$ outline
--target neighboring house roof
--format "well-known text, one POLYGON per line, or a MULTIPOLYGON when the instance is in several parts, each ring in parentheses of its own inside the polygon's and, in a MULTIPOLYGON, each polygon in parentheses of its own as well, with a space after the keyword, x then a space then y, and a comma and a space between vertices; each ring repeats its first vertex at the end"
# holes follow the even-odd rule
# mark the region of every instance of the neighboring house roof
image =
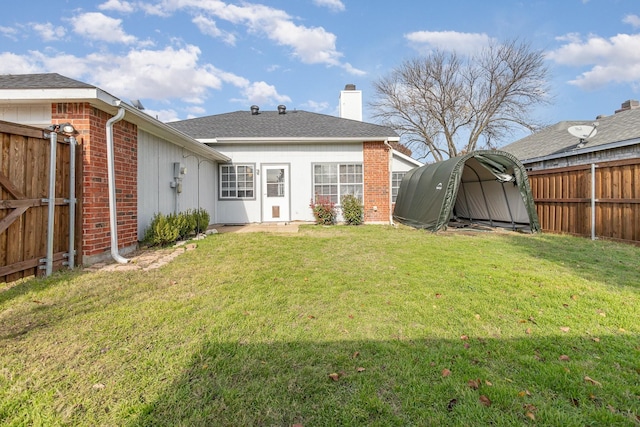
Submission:
POLYGON ((636 144, 640 144, 640 108, 636 108, 618 112, 609 116, 601 116, 594 120, 572 121, 563 121, 542 130, 512 143, 501 148, 501 150, 509 152, 515 156, 524 163, 529 163, 548 159, 566 157, 636 144), (597 132, 595 136, 591 137, 579 148, 580 140, 566 131, 570 126, 592 126, 597 122, 597 132))
POLYGON ((10 74, 0 75, 0 89, 45 89, 62 88, 66 89, 71 88, 96 88, 95 86, 66 77, 56 73, 48 73, 44 74, 28 74, 14 75, 10 74))
POLYGON ((388 139, 397 141, 399 137, 395 131, 388 127, 334 116, 298 110, 293 110, 282 114, 277 111, 265 111, 255 115, 250 111, 239 111, 167 123, 171 126, 204 142, 211 142, 225 140, 322 140, 381 140, 388 139))
POLYGON ((24 74, 20 75, 0 74, 0 105, 15 104, 69 102, 87 102, 99 109, 115 115, 119 108, 125 108, 125 120, 135 124, 141 129, 200 155, 213 160, 226 161, 230 159, 214 149, 199 142, 188 135, 162 122, 115 97, 95 86, 54 73, 45 74, 24 74))

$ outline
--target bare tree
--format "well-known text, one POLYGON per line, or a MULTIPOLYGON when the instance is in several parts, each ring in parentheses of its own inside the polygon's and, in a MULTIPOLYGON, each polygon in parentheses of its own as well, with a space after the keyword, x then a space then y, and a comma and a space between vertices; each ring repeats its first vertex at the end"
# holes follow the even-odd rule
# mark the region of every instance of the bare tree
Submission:
POLYGON ((515 129, 523 127, 533 131, 539 127, 530 117, 532 107, 549 102, 547 78, 548 70, 545 65, 543 52, 531 48, 529 44, 513 40, 503 44, 492 44, 476 54, 468 57, 463 57, 454 52, 437 50, 426 56, 406 61, 387 75, 374 82, 375 97, 371 103, 375 117, 401 134, 405 144, 426 159, 431 156, 438 161, 480 148, 495 148, 494 142, 512 133, 515 129))

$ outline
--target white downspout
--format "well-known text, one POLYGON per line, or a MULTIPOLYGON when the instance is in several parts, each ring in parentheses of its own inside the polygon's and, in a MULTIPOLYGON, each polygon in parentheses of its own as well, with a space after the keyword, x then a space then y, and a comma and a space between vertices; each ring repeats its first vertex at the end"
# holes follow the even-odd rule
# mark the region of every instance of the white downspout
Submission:
POLYGON ((393 221, 393 209, 392 211, 393 201, 392 189, 393 181, 393 147, 389 144, 388 138, 383 142, 389 149, 389 160, 388 162, 389 180, 389 224, 393 226, 395 225, 393 221))
MULTIPOLYGON (((111 257, 117 262, 123 264, 128 263, 129 260, 121 256, 118 252, 117 219, 116 206, 114 159, 113 148, 114 144, 113 139, 113 124, 121 120, 125 114, 125 109, 120 107, 117 114, 106 122, 107 155, 108 177, 109 205, 110 226, 111 246, 111 257)), ((119 102, 117 102, 116 106, 119 106, 119 102)))

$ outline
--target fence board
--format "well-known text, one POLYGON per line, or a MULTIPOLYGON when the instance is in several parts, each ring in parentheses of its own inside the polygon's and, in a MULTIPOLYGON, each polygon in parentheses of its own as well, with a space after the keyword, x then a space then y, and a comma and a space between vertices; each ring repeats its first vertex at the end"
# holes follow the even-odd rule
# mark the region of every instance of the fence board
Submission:
MULTIPOLYGON (((543 231, 557 233, 566 233, 584 236, 591 236, 591 165, 532 171, 528 173, 541 225, 543 231)), ((636 243, 640 243, 640 158, 611 162, 605 162, 595 165, 595 184, 596 214, 595 235, 599 237, 636 243)))
MULTIPOLYGON (((0 281, 11 281, 42 273, 40 260, 46 258, 47 242, 48 203, 42 201, 49 198, 49 171, 50 139, 44 137, 43 130, 0 121, 0 281)), ((69 185, 70 147, 60 136, 56 148, 56 207, 54 221, 54 250, 53 270, 62 269, 65 259, 64 254, 68 249, 69 221, 69 185)))

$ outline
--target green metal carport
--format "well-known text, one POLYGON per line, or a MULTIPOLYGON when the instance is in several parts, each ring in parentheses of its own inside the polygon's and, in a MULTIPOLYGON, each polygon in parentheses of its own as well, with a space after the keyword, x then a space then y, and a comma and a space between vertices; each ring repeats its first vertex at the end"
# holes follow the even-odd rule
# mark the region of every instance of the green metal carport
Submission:
POLYGON ((509 153, 496 150, 483 150, 472 152, 462 156, 423 166, 412 170, 405 175, 400 185, 393 216, 394 220, 409 226, 435 231, 445 228, 450 224, 477 224, 533 232, 541 231, 526 170, 519 160, 509 153))

